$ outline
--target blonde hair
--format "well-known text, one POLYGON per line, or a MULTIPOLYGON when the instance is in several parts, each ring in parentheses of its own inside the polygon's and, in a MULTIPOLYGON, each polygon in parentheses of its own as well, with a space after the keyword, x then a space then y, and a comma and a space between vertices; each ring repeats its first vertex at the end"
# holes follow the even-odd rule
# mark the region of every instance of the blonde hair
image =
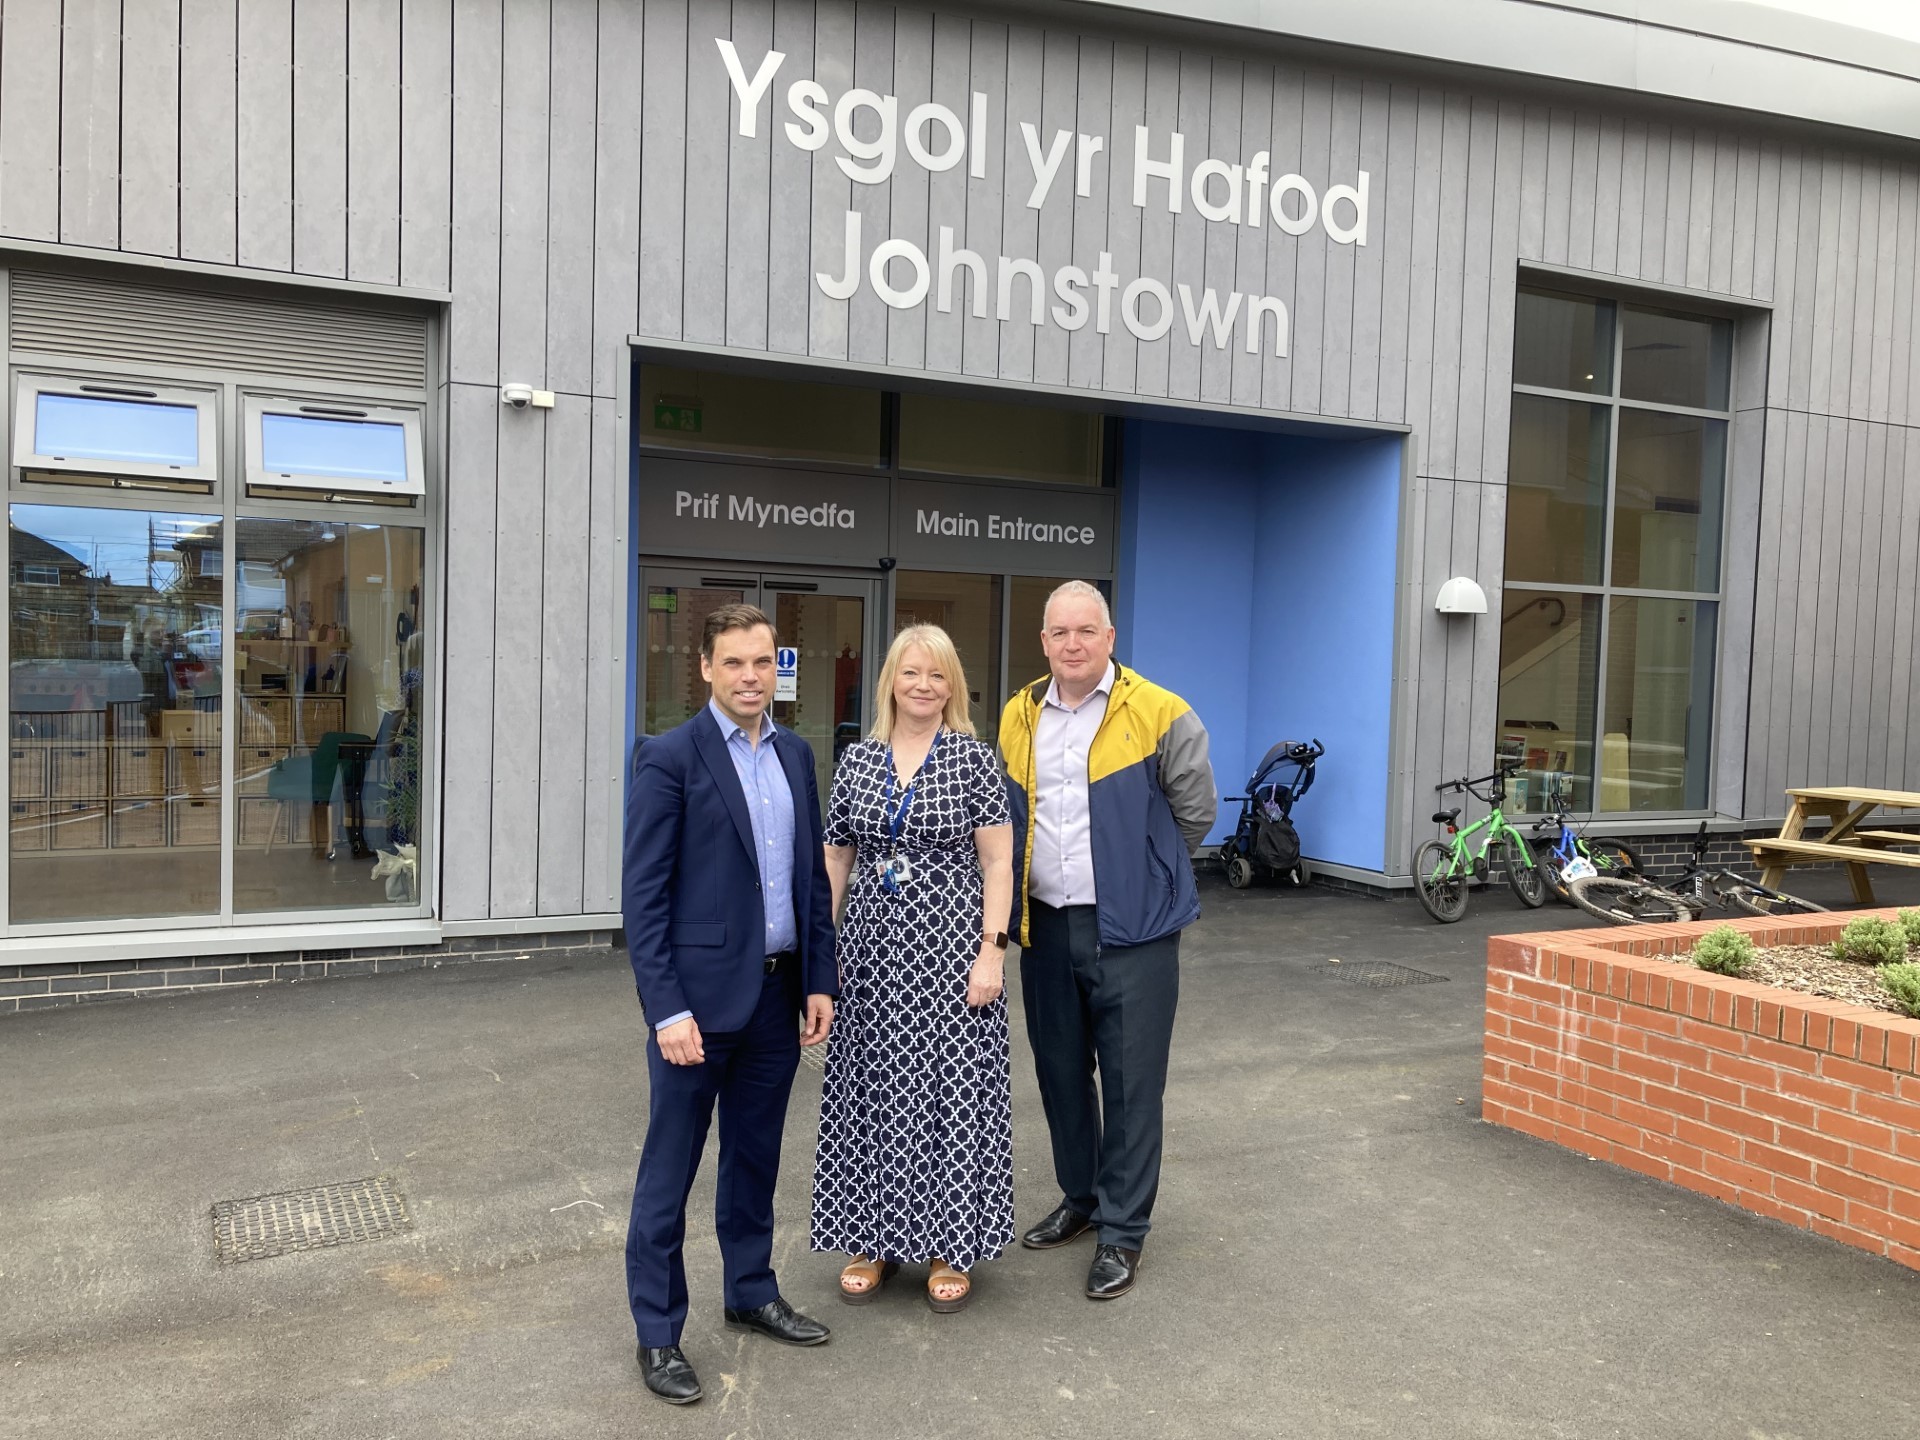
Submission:
POLYGON ((947 632, 938 626, 917 624, 905 627, 896 634, 890 646, 879 677, 876 694, 875 717, 869 736, 884 743, 890 742, 895 719, 894 686, 906 652, 916 646, 924 650, 932 664, 949 680, 950 692, 942 718, 946 728, 967 736, 975 734, 970 717, 969 694, 963 668, 957 650, 947 632))

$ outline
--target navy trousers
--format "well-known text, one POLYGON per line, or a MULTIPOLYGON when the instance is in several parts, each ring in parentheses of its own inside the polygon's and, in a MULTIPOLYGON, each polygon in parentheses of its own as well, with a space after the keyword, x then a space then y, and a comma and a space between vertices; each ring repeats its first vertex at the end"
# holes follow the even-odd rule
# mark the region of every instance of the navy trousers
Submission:
POLYGON ((757 1309, 780 1294, 771 1261, 774 1218, 773 1203, 787 1105, 799 1058, 797 981, 790 971, 766 979, 758 1007, 746 1029, 702 1035, 705 1061, 690 1067, 667 1063, 654 1036, 648 1039, 650 1090, 649 1122, 635 1186, 627 1247, 629 1297, 640 1344, 653 1348, 679 1344, 688 1304, 683 1252, 687 1203, 717 1103, 720 1132, 715 1225, 723 1262, 725 1306, 737 1309, 757 1309))
POLYGON ((1032 901, 1029 908, 1030 943, 1020 954, 1020 971, 1026 1023, 1064 1204, 1095 1221, 1100 1243, 1138 1250, 1149 1229, 1161 1169, 1163 1097, 1178 995, 1178 933, 1135 947, 1101 947, 1095 906, 1054 908, 1032 901))

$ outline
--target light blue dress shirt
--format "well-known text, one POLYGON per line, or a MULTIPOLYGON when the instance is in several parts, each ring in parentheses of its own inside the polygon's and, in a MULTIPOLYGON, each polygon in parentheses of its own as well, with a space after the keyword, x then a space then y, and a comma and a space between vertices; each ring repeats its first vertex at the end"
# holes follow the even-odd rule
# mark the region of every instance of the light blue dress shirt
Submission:
MULTIPOLYGON (((795 810, 791 787, 771 740, 777 727, 770 717, 763 714, 759 744, 752 743, 745 731, 711 700, 707 708, 723 737, 748 809, 760 877, 765 917, 765 955, 772 955, 797 949, 797 927, 793 901, 795 810)), ((657 1031, 691 1016, 690 1010, 663 1019, 655 1025, 657 1031)))
POLYGON ((1049 685, 1036 726, 1034 745, 1036 785, 1029 885, 1030 897, 1053 908, 1094 905, 1097 899, 1091 842, 1090 783, 1090 751, 1106 712, 1117 670, 1110 661, 1097 685, 1077 706, 1068 706, 1059 696, 1057 681, 1049 685))

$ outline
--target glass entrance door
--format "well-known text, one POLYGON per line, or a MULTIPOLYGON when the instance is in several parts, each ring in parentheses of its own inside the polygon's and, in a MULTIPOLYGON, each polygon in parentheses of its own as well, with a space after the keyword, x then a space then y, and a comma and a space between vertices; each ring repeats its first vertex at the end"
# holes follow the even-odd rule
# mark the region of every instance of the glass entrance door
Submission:
POLYGON ((772 718, 807 741, 816 756, 816 781, 824 808, 838 756, 869 726, 876 646, 870 631, 879 612, 876 581, 850 577, 719 568, 646 565, 642 571, 642 611, 638 666, 640 734, 658 735, 684 722, 707 702, 709 690, 701 675, 700 644, 707 617, 721 605, 754 603, 774 619, 781 647, 796 651, 793 676, 778 683, 772 718))

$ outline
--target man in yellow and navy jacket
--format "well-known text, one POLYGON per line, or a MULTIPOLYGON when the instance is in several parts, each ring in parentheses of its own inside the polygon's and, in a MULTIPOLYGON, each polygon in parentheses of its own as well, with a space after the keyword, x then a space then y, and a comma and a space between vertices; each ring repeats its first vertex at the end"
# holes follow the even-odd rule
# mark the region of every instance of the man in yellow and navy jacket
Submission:
POLYGON ((1052 592, 1044 613, 1042 639, 1051 674, 1016 693, 1005 709, 999 736, 1013 809, 1022 995, 1063 1202, 1022 1238, 1028 1248, 1052 1249, 1096 1229, 1098 1243, 1085 1288, 1089 1299, 1113 1299, 1133 1288, 1157 1190, 1162 1152, 1162 1100, 1177 999, 1179 934, 1200 912, 1190 856, 1216 822, 1218 806, 1205 728, 1184 699, 1111 662, 1115 633, 1104 596, 1091 584, 1072 580, 1052 592))

